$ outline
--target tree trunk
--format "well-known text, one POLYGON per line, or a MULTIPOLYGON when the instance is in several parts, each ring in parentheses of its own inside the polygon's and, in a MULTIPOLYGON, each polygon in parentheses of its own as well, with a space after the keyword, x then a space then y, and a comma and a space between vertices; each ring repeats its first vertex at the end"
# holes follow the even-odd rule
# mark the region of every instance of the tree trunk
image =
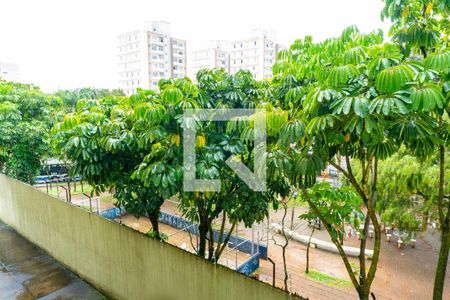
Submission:
POLYGON ((421 227, 421 231, 424 232, 427 230, 428 220, 429 216, 429 212, 427 208, 425 211, 423 211, 421 227))
MULTIPOLYGON (((445 174, 445 146, 441 145, 439 148, 439 164, 440 170, 439 183, 438 210, 441 229, 442 231, 441 244, 436 272, 433 293, 433 299, 438 300, 443 299, 443 295, 445 280, 445 276, 449 254, 450 246, 450 200, 448 204, 447 214, 448 215, 444 216, 444 196, 445 174)), ((442 116, 439 116, 439 127, 442 128, 443 120, 442 116)))
POLYGON ((217 250, 215 256, 216 263, 219 260, 224 250, 228 245, 229 240, 234 229, 237 223, 237 221, 236 221, 234 222, 233 222, 232 226, 228 233, 223 241, 222 246, 221 244, 220 248, 218 244, 217 250))
POLYGON ((365 291, 364 287, 362 286, 360 286, 360 289, 358 291, 358 295, 360 300, 368 300, 369 298, 369 293, 365 291))
POLYGON ((71 190, 70 181, 70 177, 68 177, 67 186, 68 184, 68 201, 71 202, 71 190))
POLYGON ((289 276, 287 268, 286 257, 286 248, 288 244, 287 242, 282 248, 282 256, 283 260, 284 274, 284 286, 286 291, 289 292, 288 287, 288 282, 289 276))
POLYGON ((221 227, 218 238, 216 251, 215 252, 214 256, 216 263, 218 260, 218 255, 222 245, 223 241, 223 236, 225 227, 226 219, 226 212, 223 212, 222 217, 221 227))
POLYGON ((282 226, 282 235, 285 243, 282 247, 282 254, 284 273, 284 286, 286 291, 290 291, 288 289, 288 282, 289 276, 287 268, 286 255, 286 249, 289 243, 289 241, 290 237, 287 236, 285 230, 286 217, 288 209, 287 205, 287 201, 284 201, 283 208, 284 208, 284 212, 281 224, 282 226))
POLYGON ((208 256, 208 260, 212 261, 213 260, 214 252, 214 233, 210 222, 209 226, 209 230, 208 228, 209 234, 209 243, 208 256))
MULTIPOLYGON (((450 248, 450 218, 448 215, 447 219, 447 223, 442 228, 442 235, 441 244, 437 266, 436 270, 434 286, 433 295, 433 300, 439 300, 443 299, 443 294, 445 282, 445 277, 450 248)), ((450 288, 450 286, 447 287, 450 288)))
POLYGON ((203 220, 201 220, 199 226, 199 244, 198 255, 202 257, 203 258, 205 258, 206 248, 207 234, 208 236, 209 227, 205 221, 203 220))
POLYGON ((375 207, 377 199, 377 188, 378 166, 378 160, 376 157, 374 160, 372 174, 373 172, 371 187, 371 191, 367 207, 368 216, 372 222, 374 229, 375 235, 374 240, 374 244, 373 255, 370 266, 365 283, 364 282, 365 289, 365 293, 367 297, 371 294, 374 299, 373 293, 370 293, 371 286, 376 274, 379 257, 381 249, 381 232, 380 227, 375 210, 375 207))
POLYGON ((155 235, 155 238, 159 240, 161 239, 159 229, 159 209, 157 212, 153 212, 147 211, 148 216, 152 226, 152 229, 155 235))
POLYGON ((295 206, 292 207, 291 216, 291 220, 290 229, 293 230, 294 228, 294 220, 295 206))
POLYGON ((310 261, 309 256, 311 241, 312 237, 314 233, 315 228, 313 225, 312 231, 309 238, 307 246, 306 257, 306 269, 305 271, 307 275, 309 272, 309 263, 310 261))

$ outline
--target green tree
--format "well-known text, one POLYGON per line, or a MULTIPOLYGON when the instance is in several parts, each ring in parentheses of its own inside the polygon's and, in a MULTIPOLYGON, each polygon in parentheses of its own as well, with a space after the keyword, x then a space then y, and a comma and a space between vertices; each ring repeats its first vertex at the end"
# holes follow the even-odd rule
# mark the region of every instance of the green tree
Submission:
POLYGON ((10 176, 32 184, 34 176, 38 175, 41 165, 41 161, 49 150, 49 130, 60 106, 59 99, 42 93, 39 88, 31 85, 0 81, 0 171, 5 173, 10 176))
MULTIPOLYGON (((388 17, 393 23, 390 33, 393 41, 399 45, 405 55, 418 67, 419 71, 410 90, 410 96, 415 113, 428 117, 431 131, 422 133, 418 138, 410 135, 407 146, 420 156, 429 156, 436 153, 439 158, 439 179, 437 203, 440 227, 442 232, 441 245, 436 272, 433 295, 433 299, 442 299, 445 280, 445 276, 450 247, 450 202, 444 192, 449 181, 448 174, 450 173, 446 167, 446 158, 449 154, 448 150, 450 131, 449 119, 450 111, 449 101, 450 81, 450 52, 448 48, 450 33, 450 1, 424 0, 403 0, 399 1, 385 0, 385 5, 381 15, 383 19, 388 17)), ((402 128, 408 129, 411 120, 402 123, 402 128)), ((399 132, 407 136, 412 130, 399 132)))
POLYGON ((66 115, 65 119, 54 127, 54 142, 57 153, 73 162, 72 172, 83 176, 84 180, 94 187, 93 192, 102 192, 108 189, 112 189, 117 200, 116 205, 124 208, 137 217, 147 216, 152 224, 153 234, 156 238, 160 238, 158 223, 160 208, 166 198, 170 197, 177 192, 177 177, 179 177, 174 160, 170 160, 170 154, 165 151, 165 142, 164 123, 168 120, 164 117, 165 109, 156 93, 148 91, 141 91, 129 98, 112 96, 96 100, 79 100, 76 112, 66 115), (146 173, 148 180, 144 186, 135 176, 135 172, 141 164, 147 164, 151 166, 146 173))
POLYGON ((360 198, 363 212, 363 225, 360 242, 359 271, 353 271, 344 252, 338 235, 334 233, 332 223, 325 227, 340 253, 345 264, 351 280, 361 299, 368 299, 372 282, 375 277, 380 251, 381 234, 379 221, 375 210, 378 194, 378 163, 395 153, 403 141, 396 131, 395 121, 410 112, 411 101, 404 91, 417 72, 413 65, 403 61, 404 57, 395 44, 383 44, 383 34, 378 31, 363 35, 354 27, 348 27, 339 38, 332 38, 320 43, 313 43, 311 37, 296 41, 289 50, 280 53, 280 60, 274 67, 275 73, 274 84, 278 102, 285 107, 289 107, 296 112, 293 119, 306 124, 303 138, 296 141, 288 139, 294 154, 291 183, 304 191, 304 197, 313 209, 314 201, 307 189, 314 185, 316 178, 327 164, 331 164, 343 174, 360 198), (374 241, 373 258, 367 272, 365 257, 365 252, 370 222, 373 224, 375 236, 374 241), (353 171, 354 164, 359 164, 362 171, 359 179, 353 171))
MULTIPOLYGON (((242 139, 240 130, 244 123, 250 123, 239 119, 227 122, 201 122, 183 123, 183 116, 184 110, 198 108, 213 109, 254 108, 260 100, 259 83, 254 80, 249 72, 239 72, 234 75, 230 75, 221 70, 210 71, 204 70, 197 73, 198 86, 193 84, 187 79, 163 80, 159 82, 161 98, 166 108, 166 114, 171 121, 164 127, 169 128, 171 133, 169 137, 174 142, 171 146, 180 149, 178 160, 183 161, 182 152, 183 146, 179 141, 184 139, 183 130, 189 126, 195 127, 197 133, 196 154, 196 179, 221 179, 221 192, 194 192, 180 191, 179 196, 181 201, 180 208, 184 215, 192 221, 199 223, 199 246, 197 250, 198 255, 218 262, 237 223, 242 222, 247 226, 262 220, 267 214, 269 204, 274 198, 266 193, 255 193, 232 171, 224 161, 231 156, 239 158, 248 165, 253 165, 252 137, 251 126, 247 130, 247 139, 242 139), (213 222, 221 216, 218 241, 214 242, 213 222), (225 223, 231 224, 229 231, 225 230, 225 223)), ((149 181, 145 174, 148 166, 142 164, 136 174, 144 183, 149 181)))
MULTIPOLYGON (((182 209, 190 218, 199 222, 200 239, 199 248, 199 255, 204 256, 205 238, 209 232, 208 243, 208 259, 218 260, 235 225, 239 222, 243 222, 246 226, 250 226, 255 222, 262 221, 268 212, 269 204, 274 201, 274 195, 266 192, 254 192, 229 168, 225 161, 230 156, 237 158, 247 165, 253 165, 254 153, 257 149, 253 149, 253 123, 238 119, 227 122, 201 122, 205 124, 196 124, 198 133, 204 137, 206 142, 205 147, 200 146, 196 153, 197 157, 197 178, 202 179, 221 179, 221 191, 216 193, 191 193, 183 192, 182 197, 182 209), (219 238, 215 251, 211 224, 222 212, 223 216, 219 238), (222 243, 225 214, 232 226, 222 243), (188 203, 193 201, 194 205, 188 203)), ((261 101, 260 84, 253 79, 251 73, 242 71, 234 75, 230 75, 222 71, 202 71, 197 74, 200 89, 198 99, 199 107, 221 109, 255 108, 261 101)))
MULTIPOLYGON (((393 224, 399 229, 412 233, 419 230, 425 231, 429 222, 438 220, 438 209, 437 202, 439 191, 439 158, 435 156, 428 158, 419 159, 403 147, 399 152, 379 164, 379 197, 376 206, 376 210, 381 216, 382 223, 393 224)), ((355 168, 354 172, 359 175, 361 170, 355 168)), ((445 195, 449 193, 448 186, 445 195)))

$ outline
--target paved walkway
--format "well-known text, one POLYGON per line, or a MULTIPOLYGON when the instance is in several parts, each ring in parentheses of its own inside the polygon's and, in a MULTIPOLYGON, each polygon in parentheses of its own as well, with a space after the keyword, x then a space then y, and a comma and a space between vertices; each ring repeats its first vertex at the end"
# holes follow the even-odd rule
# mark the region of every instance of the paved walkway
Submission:
POLYGON ((95 299, 106 299, 93 288, 78 277, 66 269, 45 253, 24 238, 0 220, 0 300, 22 299, 20 300, 37 299, 49 300, 52 299, 84 299, 88 300, 95 299))
MULTIPOLYGON (((387 300, 408 299, 427 300, 432 298, 434 276, 440 243, 438 232, 429 231, 419 235, 414 249, 408 246, 398 249, 395 240, 387 244, 384 233, 381 245, 382 249, 375 279, 373 283, 372 290, 378 299, 387 300)), ((340 288, 317 282, 305 277, 304 273, 306 262, 306 246, 291 240, 287 249, 288 272, 292 276, 288 283, 292 291, 313 300, 320 299, 358 299, 357 294, 353 288, 340 288)), ((318 249, 310 249, 310 268, 334 277, 349 280, 345 267, 339 255, 318 249)), ((283 269, 281 248, 274 244, 275 239, 281 244, 282 240, 279 235, 275 235, 273 230, 269 230, 269 238, 267 242, 267 220, 264 220, 260 225, 256 225, 255 232, 260 232, 260 243, 269 245, 269 257, 276 262, 276 283, 277 287, 283 287, 283 269)), ((294 223, 298 233, 310 236, 311 228, 306 225, 304 221, 299 221, 298 216, 306 211, 307 207, 297 207, 294 214, 294 223)), ((255 274, 260 280, 270 283, 272 282, 272 266, 268 261, 260 260, 261 267, 255 274)), ((280 224, 283 210, 271 211, 269 223, 275 222, 280 224)), ((179 214, 176 203, 166 201, 163 206, 164 211, 179 214)), ((327 231, 322 229, 314 232, 314 238, 330 241, 327 231)), ((239 235, 251 239, 252 230, 239 224, 239 235)), ((450 299, 450 272, 447 272, 446 286, 444 292, 444 299, 450 299)), ((359 242, 356 237, 345 240, 345 245, 359 248, 359 242)), ((358 266, 358 258, 349 258, 352 266, 358 266)), ((291 211, 289 208, 286 227, 290 227, 291 211)), ((372 249, 373 239, 368 239, 368 249, 372 249)), ((447 269, 450 270, 450 258, 447 269)))

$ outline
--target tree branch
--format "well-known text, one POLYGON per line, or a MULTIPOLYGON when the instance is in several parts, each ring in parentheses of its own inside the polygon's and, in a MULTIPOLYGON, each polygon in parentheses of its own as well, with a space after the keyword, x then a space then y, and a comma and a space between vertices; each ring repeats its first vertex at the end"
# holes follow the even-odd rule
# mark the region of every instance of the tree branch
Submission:
POLYGON ((340 166, 334 162, 330 162, 330 164, 340 171, 342 173, 343 173, 346 178, 350 181, 352 185, 355 189, 362 199, 365 204, 367 201, 366 196, 360 185, 358 183, 353 175, 346 171, 340 166))
POLYGON ((221 246, 220 249, 216 255, 216 261, 218 261, 223 252, 227 245, 233 231, 237 223, 237 221, 236 221, 232 223, 232 227, 231 228, 227 234, 224 241, 221 246))
POLYGON ((374 244, 373 255, 369 271, 367 275, 367 284, 366 288, 369 292, 371 284, 374 280, 380 253, 381 248, 380 246, 381 238, 381 234, 380 225, 377 218, 375 210, 375 204, 377 197, 377 190, 378 168, 378 160, 376 157, 374 160, 372 181, 371 188, 371 193, 367 208, 368 212, 367 212, 371 220, 374 227, 375 237, 374 244))
POLYGON ((329 235, 330 236, 333 243, 337 248, 340 255, 343 260, 344 264, 349 275, 352 283, 355 288, 355 289, 359 289, 360 287, 349 261, 347 256, 344 251, 342 245, 333 237, 331 228, 332 226, 326 222, 326 221, 320 213, 319 209, 317 207, 311 200, 306 190, 302 188, 302 190, 304 197, 314 212, 319 218, 323 224, 329 235))

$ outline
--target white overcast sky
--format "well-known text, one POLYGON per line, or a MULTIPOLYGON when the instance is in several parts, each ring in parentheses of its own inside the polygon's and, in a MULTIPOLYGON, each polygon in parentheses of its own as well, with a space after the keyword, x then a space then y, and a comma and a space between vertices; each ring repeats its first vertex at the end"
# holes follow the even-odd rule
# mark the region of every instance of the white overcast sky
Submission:
POLYGON ((111 88, 117 87, 116 62, 116 36, 120 33, 137 28, 144 22, 150 20, 164 20, 170 22, 173 36, 187 40, 188 52, 202 47, 209 41, 219 39, 231 40, 244 37, 254 28, 271 28, 276 30, 278 42, 288 46, 296 39, 312 34, 316 41, 338 34, 346 27, 355 23, 364 33, 382 27, 386 37, 389 24, 381 22, 380 15, 382 0, 223 0, 130 0, 124 1, 106 0, 2 0, 0 4, 0 61, 20 64, 22 81, 38 84, 44 91, 52 91, 61 88, 73 88, 87 86, 111 88))

